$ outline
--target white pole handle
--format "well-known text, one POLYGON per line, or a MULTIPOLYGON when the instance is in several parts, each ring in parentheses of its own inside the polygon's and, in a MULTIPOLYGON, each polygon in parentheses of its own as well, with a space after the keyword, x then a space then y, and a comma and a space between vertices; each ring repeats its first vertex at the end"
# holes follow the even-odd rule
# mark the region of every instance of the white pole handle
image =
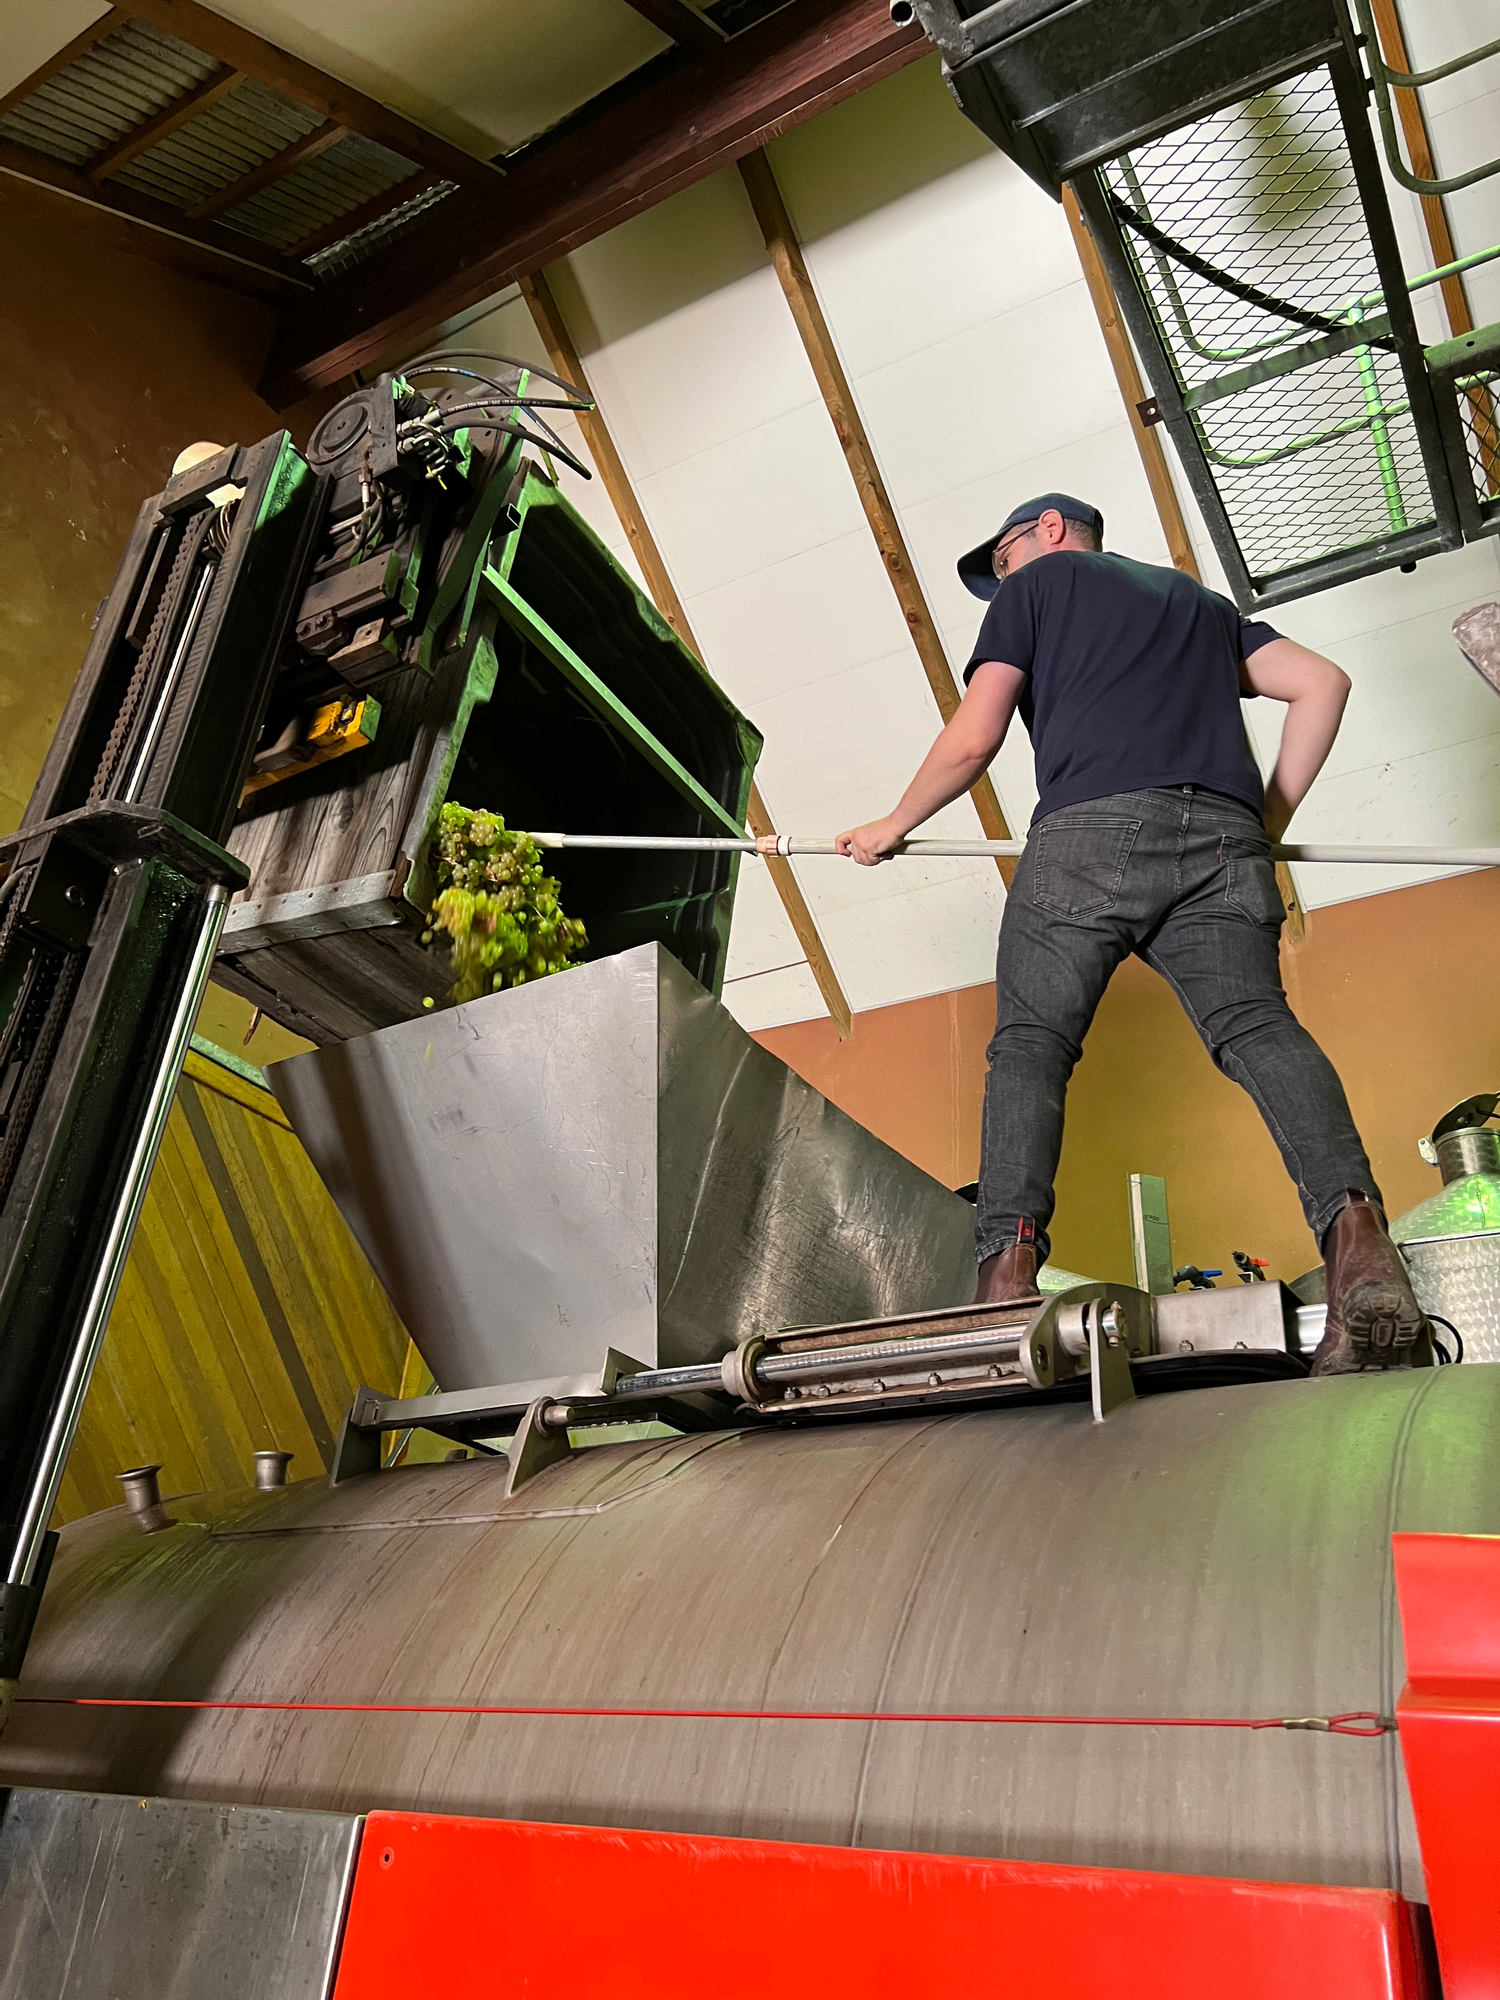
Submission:
MULTIPOLYGON (((585 849, 740 852, 770 857, 834 856, 838 851, 832 839, 786 835, 736 839, 713 837, 535 833, 530 836, 539 848, 554 850, 585 849)), ((1272 845, 1271 854, 1278 861, 1326 864, 1362 863, 1393 866, 1478 868, 1500 866, 1500 846, 1481 847, 1327 845, 1314 843, 1272 845)), ((893 858, 916 856, 968 858, 1020 857, 1027 843, 1019 840, 967 840, 919 838, 904 840, 894 851, 893 858)))

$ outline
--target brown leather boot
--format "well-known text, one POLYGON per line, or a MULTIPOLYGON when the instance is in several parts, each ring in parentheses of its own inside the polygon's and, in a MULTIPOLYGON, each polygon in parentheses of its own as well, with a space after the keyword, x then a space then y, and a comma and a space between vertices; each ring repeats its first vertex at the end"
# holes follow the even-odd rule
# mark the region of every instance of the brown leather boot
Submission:
POLYGON ((1385 1215, 1366 1192, 1349 1189, 1347 1204, 1337 1215, 1324 1240, 1327 1300, 1326 1330, 1312 1363, 1312 1375, 1326 1375, 1410 1367, 1417 1341, 1428 1327, 1415 1298, 1404 1262, 1388 1234, 1385 1215))
POLYGON ((1003 1250, 988 1257, 979 1266, 974 1304, 986 1305, 1041 1298, 1037 1280, 1037 1258, 1033 1224, 1023 1221, 1023 1233, 1020 1239, 1003 1250))

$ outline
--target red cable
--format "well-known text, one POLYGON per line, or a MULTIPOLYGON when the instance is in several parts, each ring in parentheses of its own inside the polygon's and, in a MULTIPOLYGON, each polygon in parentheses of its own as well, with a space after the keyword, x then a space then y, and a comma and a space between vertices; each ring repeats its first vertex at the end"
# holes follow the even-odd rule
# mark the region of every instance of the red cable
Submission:
POLYGON ((988 1713, 940 1713, 873 1711, 744 1710, 697 1708, 449 1704, 386 1704, 304 1701, 163 1699, 111 1697, 49 1697, 17 1695, 17 1703, 113 1708, 267 1712, 677 1719, 899 1723, 946 1723, 1242 1729, 1304 1729, 1352 1736, 1379 1737, 1395 1727, 1394 1720, 1372 1712, 1355 1712, 1329 1717, 1214 1718, 1086 1716, 988 1713))

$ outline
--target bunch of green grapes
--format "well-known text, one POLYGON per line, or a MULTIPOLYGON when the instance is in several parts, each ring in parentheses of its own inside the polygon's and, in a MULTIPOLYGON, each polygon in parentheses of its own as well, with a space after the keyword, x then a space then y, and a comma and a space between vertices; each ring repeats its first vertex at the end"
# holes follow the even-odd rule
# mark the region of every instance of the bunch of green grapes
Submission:
POLYGON ((567 917, 560 906, 558 881, 544 873, 539 850, 527 834, 507 830, 502 816, 448 802, 441 809, 435 856, 439 887, 423 942, 431 945, 437 931, 447 934, 454 980, 445 1004, 457 1004, 560 971, 580 956, 588 943, 584 924, 567 917))

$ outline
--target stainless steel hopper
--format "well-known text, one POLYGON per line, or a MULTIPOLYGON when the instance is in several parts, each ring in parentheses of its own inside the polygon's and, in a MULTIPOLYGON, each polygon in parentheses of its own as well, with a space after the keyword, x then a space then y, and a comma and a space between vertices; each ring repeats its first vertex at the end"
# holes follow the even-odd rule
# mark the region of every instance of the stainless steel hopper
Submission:
POLYGON ((655 943, 516 989, 287 1060, 269 1072, 278 1098, 445 1392, 513 1385, 535 1390, 599 1372, 611 1347, 649 1368, 715 1361, 754 1332, 957 1304, 972 1295, 972 1208, 840 1111, 743 1032, 726 1009, 655 943))

